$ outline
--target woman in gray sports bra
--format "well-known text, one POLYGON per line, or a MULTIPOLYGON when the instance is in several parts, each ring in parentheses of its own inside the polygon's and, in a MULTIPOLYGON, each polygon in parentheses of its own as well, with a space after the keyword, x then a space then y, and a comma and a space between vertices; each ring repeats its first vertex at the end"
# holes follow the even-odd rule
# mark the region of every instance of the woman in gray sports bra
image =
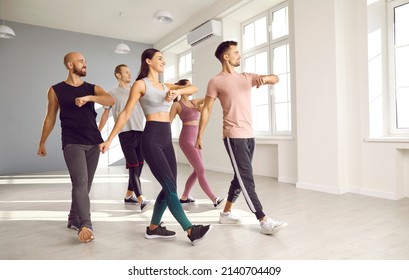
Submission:
POLYGON ((131 89, 127 104, 124 109, 119 115, 112 131, 108 138, 103 144, 101 150, 103 153, 108 150, 111 142, 129 118, 136 103, 139 101, 146 117, 146 124, 142 137, 141 146, 144 157, 152 173, 161 185, 162 189, 157 196, 150 224, 146 231, 145 238, 150 239, 162 238, 166 239, 175 238, 176 232, 165 229, 162 225, 162 216, 167 207, 175 218, 186 232, 193 245, 202 239, 211 229, 211 225, 192 225, 185 213, 178 198, 176 181, 177 173, 177 167, 175 154, 172 143, 169 113, 172 100, 179 95, 186 94, 194 94, 198 89, 194 86, 182 86, 171 84, 167 84, 159 82, 159 73, 164 72, 165 61, 162 53, 158 50, 151 48, 144 51, 141 56, 141 67, 137 78, 131 89))

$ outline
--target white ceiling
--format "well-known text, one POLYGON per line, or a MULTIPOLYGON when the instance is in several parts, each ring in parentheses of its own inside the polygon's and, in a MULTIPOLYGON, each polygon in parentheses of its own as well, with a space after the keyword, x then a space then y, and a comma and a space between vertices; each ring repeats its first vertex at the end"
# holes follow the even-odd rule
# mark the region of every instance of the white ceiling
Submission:
MULTIPOLYGON (((231 17, 241 21, 260 12, 272 7, 276 3, 284 0, 0 0, 0 9, 4 8, 4 16, 7 25, 13 28, 7 21, 16 22, 51 28, 124 40, 151 44, 155 44, 171 35, 175 39, 175 34, 181 37, 191 30, 208 20, 229 14, 231 17), (174 21, 170 24, 157 24, 152 21, 153 14, 160 9, 165 9, 173 15, 174 21), (119 14, 123 12, 123 18, 119 14)), ((0 14, 0 18, 4 17, 0 14)))
POLYGON ((196 18, 201 18, 203 14, 210 14, 219 13, 220 2, 233 3, 241 0, 135 0, 0 0, 0 4, 4 10, 4 17, 6 21, 11 21, 51 28, 126 40, 153 44, 163 37, 196 18), (174 16, 174 22, 170 24, 156 24, 151 20, 154 12, 160 9, 168 10, 174 16), (124 28, 122 32, 122 19, 124 28), (122 11, 123 17, 119 16, 122 11))

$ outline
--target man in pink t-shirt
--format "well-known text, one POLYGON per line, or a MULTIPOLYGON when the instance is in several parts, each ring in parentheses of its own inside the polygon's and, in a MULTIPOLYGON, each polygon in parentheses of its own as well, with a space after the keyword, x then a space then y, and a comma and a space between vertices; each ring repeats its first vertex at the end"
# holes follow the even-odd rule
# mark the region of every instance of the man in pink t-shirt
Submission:
POLYGON ((249 73, 237 73, 234 68, 240 66, 240 62, 241 56, 235 41, 225 41, 220 44, 216 50, 215 55, 222 65, 222 71, 209 81, 204 105, 201 114, 196 144, 197 148, 202 149, 202 137, 206 126, 209 120, 212 107, 216 98, 219 98, 223 111, 223 140, 234 170, 234 177, 229 188, 227 200, 224 209, 220 214, 219 222, 223 224, 239 223, 241 218, 231 212, 234 203, 242 191, 249 208, 260 222, 260 232, 264 234, 274 234, 287 226, 286 222, 278 221, 268 217, 264 212, 260 201, 255 190, 255 184, 253 176, 252 163, 255 146, 255 140, 252 126, 251 97, 251 88, 267 84, 273 85, 279 81, 277 75, 260 75, 249 73))

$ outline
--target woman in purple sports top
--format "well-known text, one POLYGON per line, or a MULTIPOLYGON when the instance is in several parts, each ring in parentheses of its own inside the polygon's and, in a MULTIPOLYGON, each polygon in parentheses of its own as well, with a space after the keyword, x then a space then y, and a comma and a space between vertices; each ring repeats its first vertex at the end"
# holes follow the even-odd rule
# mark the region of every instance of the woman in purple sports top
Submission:
MULTIPOLYGON (((222 206, 225 199, 216 196, 213 192, 205 176, 205 171, 202 160, 201 150, 195 148, 195 144, 198 130, 198 122, 200 109, 205 99, 189 99, 187 95, 181 95, 180 100, 173 103, 170 112, 170 121, 172 122, 177 114, 181 120, 183 125, 179 138, 179 145, 194 170, 188 178, 185 184, 185 188, 180 200, 181 203, 191 203, 196 201, 189 195, 197 179, 202 189, 212 202, 214 207, 218 208, 222 206)), ((186 79, 182 79, 175 84, 187 86, 191 85, 190 81, 186 79)))

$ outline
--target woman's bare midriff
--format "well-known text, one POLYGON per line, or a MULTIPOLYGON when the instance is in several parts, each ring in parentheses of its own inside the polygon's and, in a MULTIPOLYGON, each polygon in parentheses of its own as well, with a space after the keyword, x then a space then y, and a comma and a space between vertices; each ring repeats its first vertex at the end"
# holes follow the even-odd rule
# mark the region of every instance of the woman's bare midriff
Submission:
POLYGON ((193 120, 195 121, 184 122, 183 125, 187 125, 196 126, 198 125, 198 121, 197 120, 193 120))
POLYGON ((165 122, 170 122, 169 116, 169 112, 157 112, 159 113, 154 113, 146 115, 145 114, 146 121, 150 121, 165 122))

